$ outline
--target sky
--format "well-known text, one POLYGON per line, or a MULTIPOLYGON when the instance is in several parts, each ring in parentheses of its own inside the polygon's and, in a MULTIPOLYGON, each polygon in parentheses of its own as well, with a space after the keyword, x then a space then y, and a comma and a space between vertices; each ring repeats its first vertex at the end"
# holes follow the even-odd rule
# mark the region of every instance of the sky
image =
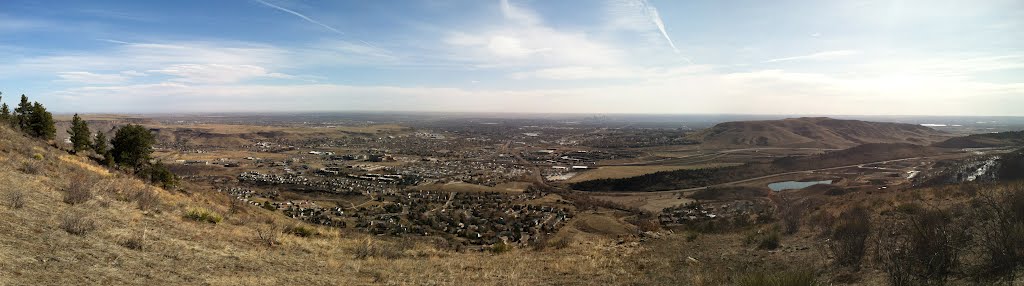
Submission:
POLYGON ((331 1, 323 0, 214 0, 142 1, 126 0, 62 1, 2 0, 0 4, 0 90, 9 105, 22 93, 59 113, 110 113, 384 111, 587 113, 892 115, 995 115, 1024 116, 1024 0, 852 0, 848 1, 518 0, 331 1))

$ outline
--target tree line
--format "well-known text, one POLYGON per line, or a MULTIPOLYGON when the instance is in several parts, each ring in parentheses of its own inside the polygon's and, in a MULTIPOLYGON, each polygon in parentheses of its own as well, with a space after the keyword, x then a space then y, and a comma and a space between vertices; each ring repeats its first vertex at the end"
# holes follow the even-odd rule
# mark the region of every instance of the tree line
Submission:
MULTIPOLYGON (((88 123, 77 114, 72 117, 71 126, 68 131, 71 143, 71 154, 86 154, 104 166, 119 168, 129 171, 153 183, 166 187, 172 187, 176 182, 176 177, 164 166, 159 161, 153 162, 151 155, 156 140, 152 133, 146 128, 140 125, 130 124, 121 127, 116 130, 113 138, 108 140, 103 131, 97 131, 94 136, 90 130, 88 123), (93 152, 94 156, 88 153, 93 152)), ((0 125, 7 125, 24 133, 28 136, 44 140, 54 140, 56 136, 56 128, 52 114, 39 102, 30 102, 26 95, 22 95, 18 107, 11 111, 7 103, 0 103, 0 125)), ((2 93, 0 93, 0 102, 2 102, 2 93)))

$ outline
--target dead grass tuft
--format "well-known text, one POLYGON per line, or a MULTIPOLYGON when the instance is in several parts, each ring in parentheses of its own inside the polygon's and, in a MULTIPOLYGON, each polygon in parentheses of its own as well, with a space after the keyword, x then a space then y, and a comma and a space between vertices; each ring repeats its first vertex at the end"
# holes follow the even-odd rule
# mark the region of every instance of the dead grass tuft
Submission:
POLYGON ((81 213, 68 212, 62 216, 60 222, 60 228, 70 234, 81 236, 83 236, 96 229, 95 221, 91 218, 81 213))
POLYGON ((9 193, 8 193, 6 198, 8 203, 9 207, 13 209, 20 209, 24 207, 25 202, 24 193, 20 190, 15 190, 9 193))

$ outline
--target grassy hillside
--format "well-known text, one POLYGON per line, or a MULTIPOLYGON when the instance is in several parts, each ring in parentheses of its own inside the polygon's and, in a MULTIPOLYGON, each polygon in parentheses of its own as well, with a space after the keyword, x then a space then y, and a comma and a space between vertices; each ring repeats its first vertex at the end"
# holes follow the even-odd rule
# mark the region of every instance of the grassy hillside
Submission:
POLYGON ((73 156, 0 126, 0 218, 0 281, 0 285, 360 285, 372 284, 505 285, 569 284, 584 280, 605 284, 622 284, 633 279, 621 256, 608 254, 631 252, 608 238, 578 232, 563 248, 540 251, 513 249, 506 253, 474 252, 456 252, 440 242, 427 239, 374 237, 302 224, 255 207, 233 204, 224 196, 205 190, 165 190, 147 185, 127 175, 102 168, 81 157, 73 156), (192 220, 189 213, 205 213, 222 218, 219 223, 192 220), (308 237, 300 237, 289 233, 313 233, 308 237))
POLYGON ((1011 132, 990 133, 982 134, 976 134, 960 137, 951 138, 934 144, 935 147, 952 148, 988 148, 997 147, 1020 146, 1024 145, 1024 131, 1015 131, 1011 132))
POLYGON ((598 192, 636 192, 669 190, 701 187, 774 174, 798 171, 837 167, 857 164, 940 154, 941 150, 936 148, 902 143, 885 144, 875 143, 811 156, 779 158, 769 163, 749 163, 739 166, 719 168, 689 169, 659 172, 633 177, 617 179, 603 179, 579 182, 570 185, 575 189, 598 192))
POLYGON ((927 144, 946 138, 947 134, 927 127, 911 124, 873 122, 854 120, 842 120, 827 118, 793 118, 780 120, 725 122, 695 134, 693 138, 709 146, 757 146, 792 147, 847 148, 867 143, 902 143, 927 144))

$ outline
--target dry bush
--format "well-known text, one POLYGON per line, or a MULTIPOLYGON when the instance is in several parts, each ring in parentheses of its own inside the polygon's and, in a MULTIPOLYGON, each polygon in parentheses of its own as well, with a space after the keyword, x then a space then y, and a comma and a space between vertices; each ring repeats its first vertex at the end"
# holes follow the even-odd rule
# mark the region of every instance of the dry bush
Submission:
POLYGON ((84 214, 76 213, 67 213, 61 217, 61 218, 59 227, 70 234, 82 236, 96 229, 95 221, 84 214))
POLYGON ((400 258, 404 256, 405 246, 404 244, 398 244, 384 241, 369 239, 367 239, 357 245, 354 250, 356 259, 380 258, 389 259, 391 260, 400 258))
POLYGON ((146 236, 144 231, 142 234, 132 235, 121 240, 117 243, 123 247, 134 250, 141 250, 145 247, 146 241, 146 236))
POLYGON ((285 228, 284 233, 291 234, 300 237, 310 237, 314 236, 318 234, 318 232, 315 228, 309 227, 297 223, 289 226, 285 228))
POLYGON ((856 207, 841 214, 834 228, 831 232, 829 243, 829 249, 836 258, 836 263, 842 266, 850 266, 858 269, 866 252, 866 242, 871 232, 871 220, 869 210, 863 207, 856 207))
POLYGON ((24 194, 21 190, 15 190, 9 193, 8 193, 6 197, 9 207, 13 209, 19 209, 23 208, 25 203, 24 194))
POLYGON ((890 282, 894 285, 941 284, 951 275, 958 264, 961 255, 968 243, 966 220, 953 217, 949 212, 933 207, 922 209, 919 213, 902 218, 897 218, 881 225, 881 230, 877 236, 877 259, 883 271, 887 273, 890 282))
POLYGON ((783 228, 783 234, 789 235, 794 234, 799 231, 804 214, 808 211, 808 204, 804 202, 800 202, 796 199, 789 196, 780 195, 778 203, 779 209, 779 214, 783 228))
POLYGON ((24 161, 22 165, 19 170, 26 174, 33 175, 38 175, 42 173, 44 169, 43 163, 38 160, 27 160, 29 161, 24 161))
POLYGON ((86 175, 77 175, 68 180, 68 185, 63 190, 63 202, 69 204, 74 205, 84 203, 92 199, 94 196, 92 189, 96 182, 90 177, 86 175))
POLYGON ((275 224, 270 224, 266 226, 259 226, 255 228, 258 240, 260 244, 270 247, 280 244, 279 236, 280 232, 279 228, 275 224))
POLYGON ((1024 185, 1017 185, 1009 186, 1001 192, 993 191, 984 192, 971 202, 975 228, 973 234, 974 241, 979 246, 982 260, 977 274, 982 278, 999 278, 1009 281, 1014 281, 1016 277, 1016 270, 1024 265, 1024 185))
POLYGON ((158 208, 162 202, 158 194, 151 190, 146 189, 142 189, 137 191, 133 194, 132 198, 137 204, 139 210, 147 211, 154 210, 158 208))
POLYGON ((199 222, 204 222, 213 224, 217 224, 223 220, 223 217, 215 212, 205 208, 190 208, 183 216, 183 218, 199 222))

